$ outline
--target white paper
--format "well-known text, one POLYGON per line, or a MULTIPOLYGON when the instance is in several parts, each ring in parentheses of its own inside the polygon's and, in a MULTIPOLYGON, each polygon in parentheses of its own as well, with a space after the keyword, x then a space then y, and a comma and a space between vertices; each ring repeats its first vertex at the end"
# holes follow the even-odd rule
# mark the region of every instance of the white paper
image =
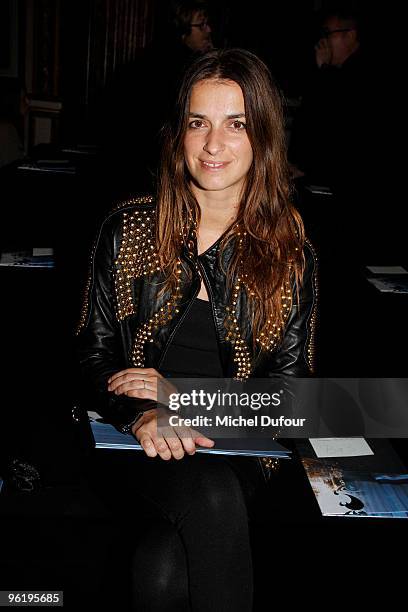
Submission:
POLYGON ((27 249, 26 251, 20 251, 2 252, 0 258, 0 265, 12 265, 19 262, 31 254, 29 252, 27 249))
POLYGON ((37 248, 35 247, 34 246, 32 255, 35 257, 38 256, 53 256, 54 252, 53 248, 43 248, 39 247, 37 248))
POLYGON ((364 438, 311 438, 309 440, 318 458, 335 457, 342 457, 365 456, 374 454, 372 450, 364 438))
POLYGON ((408 274, 407 270, 401 266, 367 266, 367 268, 371 273, 378 274, 408 274))

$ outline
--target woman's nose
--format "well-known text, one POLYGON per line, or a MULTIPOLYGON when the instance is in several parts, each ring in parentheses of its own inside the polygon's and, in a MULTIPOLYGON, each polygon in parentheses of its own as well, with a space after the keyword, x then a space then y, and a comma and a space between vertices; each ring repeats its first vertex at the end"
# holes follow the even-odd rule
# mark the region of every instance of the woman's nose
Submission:
POLYGON ((208 134, 207 140, 203 147, 204 150, 213 156, 217 155, 219 152, 223 151, 225 147, 220 131, 215 129, 211 129, 208 134))

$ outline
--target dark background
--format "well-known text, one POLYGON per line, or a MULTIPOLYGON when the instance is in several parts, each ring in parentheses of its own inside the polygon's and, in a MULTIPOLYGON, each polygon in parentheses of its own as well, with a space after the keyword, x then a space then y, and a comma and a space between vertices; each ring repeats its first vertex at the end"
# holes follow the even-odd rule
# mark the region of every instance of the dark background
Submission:
MULTIPOLYGON (((18 8, 18 78, 33 98, 44 97, 62 101, 61 131, 58 140, 62 142, 89 142, 89 114, 97 97, 115 70, 134 59, 141 50, 153 47, 166 51, 169 33, 168 19, 169 0, 85 0, 78 2, 58 0, 11 0, 18 8)), ((216 44, 242 47, 254 51, 266 61, 287 96, 301 96, 313 59, 313 45, 315 41, 317 11, 330 6, 353 6, 361 12, 366 44, 384 60, 392 35, 385 26, 386 8, 379 9, 367 2, 330 2, 322 0, 292 0, 269 2, 258 0, 246 3, 242 0, 209 0, 213 19, 213 37, 216 44)), ((0 75, 1 90, 14 89, 13 79, 6 79, 0 75)), ((3 10, 2 26, 6 30, 7 5, 3 10)), ((384 72, 379 64, 379 77, 383 78, 384 72)), ((8 40, 2 37, 2 46, 8 40)))
MULTIPOLYGON (((20 129, 28 160, 68 157, 74 170, 73 174, 27 172, 12 164, 0 170, 0 202, 1 210, 0 249, 53 246, 57 263, 56 271, 1 270, 3 292, 9 298, 3 301, 3 349, 6 356, 6 394, 10 405, 23 407, 25 417, 16 409, 3 411, 12 424, 5 446, 19 442, 19 447, 27 448, 26 437, 38 449, 32 427, 43 432, 43 424, 69 415, 69 409, 76 400, 76 388, 66 380, 73 380, 73 331, 80 312, 83 286, 86 280, 90 246, 99 223, 116 200, 142 189, 138 168, 134 166, 134 156, 141 151, 137 132, 145 118, 132 115, 132 99, 128 102, 125 91, 112 89, 116 104, 101 105, 106 88, 112 86, 114 74, 137 61, 141 54, 154 48, 158 58, 169 49, 168 2, 161 0, 14 0, 17 16, 18 77, 0 77, 1 97, 15 100, 16 110, 20 86, 42 110, 31 104, 20 129), (49 118, 53 126, 49 144, 35 144, 34 116, 49 118), (42 405, 40 413, 20 398, 21 358, 24 363, 24 379, 34 392, 33 406, 42 405), (121 175, 116 159, 126 162, 127 176, 121 175), (108 140, 115 131, 117 151, 108 140), (133 129, 128 129, 122 115, 129 116, 133 129), (70 145, 74 153, 60 152, 70 145), (63 409, 55 410, 56 399, 63 409), (47 110, 46 103, 57 105, 47 110), (19 429, 20 422, 30 425, 19 429), (47 387, 43 388, 45 370, 47 387)), ((406 375, 406 295, 382 295, 365 281, 364 265, 407 265, 407 255, 404 224, 405 188, 400 166, 404 114, 399 103, 403 55, 395 52, 396 30, 387 25, 398 17, 388 6, 373 7, 372 3, 354 2, 362 21, 362 38, 375 74, 374 86, 367 94, 367 107, 378 142, 373 148, 374 166, 361 161, 363 192, 357 203, 353 197, 339 201, 325 197, 313 197, 299 185, 294 197, 304 219, 308 235, 317 249, 320 265, 320 304, 316 352, 318 361, 316 373, 322 376, 395 377, 406 375), (350 251, 348 233, 357 205, 364 220, 359 257, 350 251)), ((347 3, 300 0, 273 2, 233 0, 210 1, 215 44, 246 47, 265 59, 288 101, 287 121, 289 125, 292 101, 299 101, 314 65, 314 50, 318 10, 347 3)), ((148 87, 135 70, 129 85, 137 100, 149 97, 148 87)), ((160 70, 150 78, 161 80, 160 70)))
MULTIPOLYGON (((23 496, 12 504, 7 518, 9 575, 14 577, 16 589, 45 584, 54 589, 61 574, 55 562, 56 550, 71 568, 73 590, 79 593, 84 583, 76 570, 80 566, 93 596, 91 578, 99 585, 96 569, 104 563, 105 546, 96 529, 109 530, 103 517, 70 486, 78 481, 86 438, 71 419, 71 410, 77 399, 73 334, 79 315, 90 246, 99 223, 115 201, 127 194, 131 186, 121 184, 111 166, 113 150, 98 151, 119 120, 120 105, 100 111, 103 92, 117 70, 135 61, 142 51, 154 48, 165 55, 168 42, 168 2, 161 0, 15 0, 18 10, 16 75, 10 78, 9 43, 0 62, 0 93, 17 110, 20 87, 24 88, 30 101, 55 103, 55 111, 29 109, 27 117, 18 124, 28 159, 66 157, 60 149, 68 144, 78 151, 70 158, 75 174, 24 173, 14 164, 0 170, 0 249, 53 246, 57 265, 55 270, 0 270, 2 377, 0 432, 0 475, 6 475, 11 457, 30 462, 39 469, 48 497, 23 496), (35 146, 34 117, 52 119, 51 143, 35 146), (42 542, 51 548, 38 563, 36 548, 42 542), (64 532, 66 552, 56 544, 64 532)), ((307 232, 318 250, 320 265, 319 319, 316 350, 318 375, 337 377, 406 377, 407 296, 379 294, 365 279, 364 265, 408 265, 404 219, 406 203, 405 180, 402 164, 405 136, 403 99, 404 61, 395 28, 401 16, 392 6, 360 1, 351 3, 362 12, 364 41, 376 73, 375 87, 367 95, 368 113, 381 97, 380 110, 373 120, 373 130, 378 133, 377 166, 360 165, 368 187, 362 204, 366 211, 366 232, 375 238, 361 260, 349 256, 346 228, 353 218, 348 203, 310 196, 299 188, 295 199, 305 221, 307 232)), ((280 471, 278 489, 271 488, 258 506, 256 571, 259 588, 256 597, 267 594, 270 604, 258 603, 262 611, 276 605, 279 585, 303 605, 309 593, 329 583, 338 598, 348 597, 353 585, 397 583, 398 569, 392 550, 405 534, 395 521, 353 522, 322 520, 301 466, 293 462, 280 471), (368 584, 363 582, 362 566, 372 573, 368 584)), ((316 11, 331 5, 351 4, 313 0, 211 0, 215 44, 248 48, 264 58, 289 102, 300 99, 314 66, 313 45, 316 39, 316 11)), ((127 150, 138 149, 137 137, 122 133, 127 150)), ((395 440, 394 447, 407 459, 406 440, 395 440)), ((121 538, 127 525, 114 525, 121 538)), ((139 176, 134 172, 134 189, 139 190, 139 176)), ((145 83, 137 83, 142 98, 145 94, 145 83)), ((3 19, 0 32, 8 31, 3 19)))

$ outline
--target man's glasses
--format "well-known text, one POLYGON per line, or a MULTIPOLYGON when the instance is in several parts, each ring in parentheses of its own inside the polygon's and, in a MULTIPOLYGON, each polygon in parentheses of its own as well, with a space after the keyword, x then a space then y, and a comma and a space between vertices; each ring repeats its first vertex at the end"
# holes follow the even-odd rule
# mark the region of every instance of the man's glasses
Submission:
POLYGON ((204 31, 207 27, 209 24, 208 20, 203 20, 202 22, 196 23, 191 23, 190 26, 192 27, 196 27, 200 29, 200 31, 204 31))
POLYGON ((340 28, 342 29, 326 30, 327 29, 322 30, 321 34, 321 38, 329 38, 332 34, 340 32, 346 32, 351 31, 354 29, 352 28, 340 28))

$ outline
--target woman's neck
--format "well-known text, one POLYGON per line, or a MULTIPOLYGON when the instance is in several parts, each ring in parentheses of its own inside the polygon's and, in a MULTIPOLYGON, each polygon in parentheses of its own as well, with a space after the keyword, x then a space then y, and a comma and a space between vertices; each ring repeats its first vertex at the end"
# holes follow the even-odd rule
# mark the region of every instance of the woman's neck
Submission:
POLYGON ((215 191, 209 192, 193 189, 195 196, 200 207, 201 215, 200 228, 211 231, 219 231, 220 236, 234 220, 237 216, 239 205, 239 201, 236 195, 226 197, 224 193, 215 191))
POLYGON ((219 238, 233 222, 237 215, 238 209, 238 205, 232 202, 227 202, 214 198, 200 198, 199 203, 201 214, 201 218, 197 234, 197 238, 198 254, 205 252, 210 246, 216 242, 219 238))

